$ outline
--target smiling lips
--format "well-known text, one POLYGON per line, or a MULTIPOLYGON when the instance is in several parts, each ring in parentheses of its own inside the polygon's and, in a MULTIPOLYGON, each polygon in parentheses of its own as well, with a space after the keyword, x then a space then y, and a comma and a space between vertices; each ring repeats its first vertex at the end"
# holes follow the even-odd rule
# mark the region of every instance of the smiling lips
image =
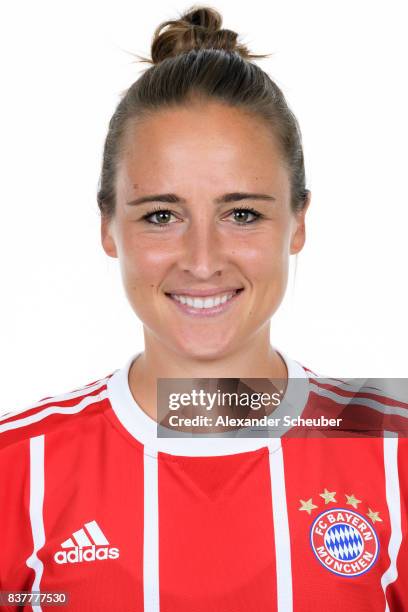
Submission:
POLYGON ((186 312, 194 312, 207 311, 206 314, 214 314, 222 312, 226 309, 225 305, 233 300, 236 296, 242 292, 243 288, 239 288, 225 291, 210 295, 208 294, 199 296, 195 295, 169 293, 168 296, 173 300, 186 312))

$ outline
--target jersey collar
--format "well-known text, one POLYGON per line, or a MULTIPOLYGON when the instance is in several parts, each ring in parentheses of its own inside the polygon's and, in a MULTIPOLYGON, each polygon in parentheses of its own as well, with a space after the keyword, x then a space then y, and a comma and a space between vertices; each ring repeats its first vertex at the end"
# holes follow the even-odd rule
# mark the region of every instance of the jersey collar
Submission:
MULTIPOLYGON (((181 456, 215 456, 233 454, 256 450, 266 446, 272 451, 280 449, 280 438, 276 431, 259 430, 257 437, 243 437, 240 433, 245 434, 243 429, 229 435, 225 433, 195 436, 185 432, 178 432, 177 437, 167 438, 158 436, 158 423, 145 413, 135 400, 131 392, 128 378, 131 364, 142 354, 142 350, 129 358, 122 368, 115 371, 107 382, 108 397, 112 408, 116 416, 124 428, 137 440, 144 445, 146 453, 155 456, 159 452, 181 456)), ((285 414, 296 417, 301 415, 307 403, 310 391, 309 376, 305 368, 298 362, 292 359, 279 349, 273 347, 281 356, 285 363, 288 371, 288 384, 283 400, 273 413, 274 418, 281 417, 285 414)), ((279 432, 281 436, 288 430, 289 426, 279 432)))

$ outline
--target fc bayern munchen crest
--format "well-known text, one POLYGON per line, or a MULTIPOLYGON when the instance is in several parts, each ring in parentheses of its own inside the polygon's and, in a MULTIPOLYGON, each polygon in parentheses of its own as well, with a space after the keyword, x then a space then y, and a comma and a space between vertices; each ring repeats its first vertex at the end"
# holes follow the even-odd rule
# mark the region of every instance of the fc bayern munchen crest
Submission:
POLYGON ((323 512, 316 517, 311 527, 310 534, 310 540, 313 552, 318 560, 326 569, 340 576, 351 577, 360 575, 368 571, 373 565, 378 557, 379 547, 379 540, 374 528, 365 517, 354 511, 342 508, 332 508, 323 512))

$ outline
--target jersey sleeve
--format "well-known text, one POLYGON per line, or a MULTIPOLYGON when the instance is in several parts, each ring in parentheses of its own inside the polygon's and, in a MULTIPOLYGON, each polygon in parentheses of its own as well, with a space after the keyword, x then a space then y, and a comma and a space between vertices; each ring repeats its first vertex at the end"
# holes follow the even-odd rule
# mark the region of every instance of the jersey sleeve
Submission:
POLYGON ((393 500, 400 503, 392 503, 391 499, 390 507, 395 508, 395 512, 391 512, 390 520, 391 524, 391 532, 388 550, 390 561, 389 567, 383 578, 384 583, 383 587, 385 591, 388 605, 390 611, 404 610, 408 610, 408 437, 400 437, 398 444, 398 473, 393 475, 396 483, 396 487, 389 486, 388 496, 394 496, 397 489, 397 482, 398 480, 399 500, 393 500))
MULTIPOLYGON (((24 438, 15 443, 5 445, 6 434, 0 432, 0 591, 31 591, 35 572, 29 565, 31 556, 33 552, 33 539, 31 530, 30 509, 30 440, 24 438)), ((21 607, 14 606, 0 606, 0 610, 21 610, 21 607)))

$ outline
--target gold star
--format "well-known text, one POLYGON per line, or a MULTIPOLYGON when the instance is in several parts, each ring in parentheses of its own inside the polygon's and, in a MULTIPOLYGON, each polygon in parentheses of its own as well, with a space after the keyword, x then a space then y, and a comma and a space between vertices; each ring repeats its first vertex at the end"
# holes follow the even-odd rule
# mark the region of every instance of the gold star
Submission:
POLYGON ((326 487, 324 490, 324 493, 321 493, 320 496, 324 499, 326 504, 330 502, 336 502, 335 496, 336 492, 329 492, 326 487))
POLYGON ((301 500, 299 500, 302 505, 299 509, 300 511, 304 510, 305 511, 310 515, 312 510, 315 508, 319 507, 315 505, 314 505, 312 501, 312 498, 308 499, 310 500, 305 501, 300 499, 301 500))
POLYGON ((382 519, 378 516, 379 514, 379 512, 374 512, 369 508, 368 516, 372 521, 374 523, 377 521, 381 521, 382 523, 382 519))
POLYGON ((355 508, 357 508, 359 503, 361 503, 361 500, 356 499, 354 496, 354 494, 349 495, 345 494, 347 500, 346 504, 352 505, 355 508))

